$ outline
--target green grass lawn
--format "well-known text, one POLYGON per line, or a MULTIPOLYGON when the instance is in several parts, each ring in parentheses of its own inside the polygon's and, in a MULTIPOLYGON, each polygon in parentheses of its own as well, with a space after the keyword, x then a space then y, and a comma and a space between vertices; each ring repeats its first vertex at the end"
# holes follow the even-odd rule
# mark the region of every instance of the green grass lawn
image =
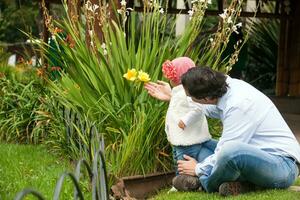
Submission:
POLYGON ((222 197, 217 194, 218 193, 210 194, 202 192, 177 192, 169 194, 167 194, 167 191, 163 191, 158 195, 153 198, 153 199, 158 200, 202 200, 200 199, 207 200, 299 200, 300 198, 300 193, 290 191, 286 190, 269 190, 265 191, 245 194, 233 197, 222 197))
MULTIPOLYGON (((45 148, 41 146, 6 144, 0 144, 0 200, 10 200, 14 198, 16 194, 24 188, 33 188, 41 192, 46 199, 52 199, 56 183, 60 175, 65 171, 74 171, 73 168, 69 162, 47 152, 45 148)), ((67 183, 62 192, 61 199, 72 199, 73 191, 73 187, 68 180, 67 183)), ((34 197, 29 199, 35 199, 34 197)))
MULTIPOLYGON (((65 171, 74 171, 73 166, 67 161, 51 154, 42 146, 21 145, 9 144, 0 144, 0 200, 12 200, 18 192, 25 188, 33 188, 41 192, 46 199, 52 199, 52 198, 56 183, 60 175, 65 171)), ((270 190, 242 195, 235 197, 226 197, 228 198, 221 197, 217 194, 209 194, 202 192, 179 192, 167 194, 167 190, 163 190, 152 199, 159 200, 197 200, 201 199, 206 200, 272 200, 300 200, 300 193, 286 190, 270 190)), ((67 200, 73 199, 73 187, 71 184, 67 183, 63 190, 60 199, 67 200)), ((83 184, 85 199, 91 199, 91 195, 86 183, 83 184)), ((294 185, 300 185, 300 179, 298 179, 294 185)), ((36 199, 34 198, 26 198, 26 200, 31 199, 36 199)))
MULTIPOLYGON (((153 199, 158 200, 202 200, 200 199, 207 200, 300 200, 300 192, 291 191, 287 190, 268 190, 239 195, 240 196, 230 197, 223 197, 216 193, 210 194, 203 192, 175 192, 168 194, 167 191, 169 190, 165 190, 160 192, 157 196, 153 197, 153 199)), ((299 185, 300 187, 300 178, 298 178, 294 185, 299 185)))

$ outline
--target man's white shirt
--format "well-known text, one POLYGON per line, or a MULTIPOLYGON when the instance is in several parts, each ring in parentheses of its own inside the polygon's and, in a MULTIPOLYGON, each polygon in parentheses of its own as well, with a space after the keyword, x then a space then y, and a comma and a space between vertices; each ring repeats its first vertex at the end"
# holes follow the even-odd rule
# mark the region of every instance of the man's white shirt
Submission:
POLYGON ((272 154, 292 157, 300 163, 300 147, 295 137, 276 107, 269 98, 249 84, 240 80, 231 78, 228 76, 226 81, 229 87, 225 95, 219 98, 217 105, 202 105, 201 108, 204 108, 205 114, 210 117, 220 119, 223 124, 223 130, 214 154, 208 157, 202 162, 197 164, 195 169, 196 175, 204 174, 209 175, 216 161, 219 152, 222 151, 222 146, 226 143, 232 141, 246 143, 272 154))

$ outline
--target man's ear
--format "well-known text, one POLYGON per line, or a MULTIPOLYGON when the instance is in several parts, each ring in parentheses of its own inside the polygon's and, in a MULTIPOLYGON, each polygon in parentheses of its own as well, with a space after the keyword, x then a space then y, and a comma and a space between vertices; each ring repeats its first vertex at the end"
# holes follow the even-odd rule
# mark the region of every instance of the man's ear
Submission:
POLYGON ((211 104, 217 104, 218 100, 218 98, 214 97, 206 97, 208 98, 204 98, 211 104))

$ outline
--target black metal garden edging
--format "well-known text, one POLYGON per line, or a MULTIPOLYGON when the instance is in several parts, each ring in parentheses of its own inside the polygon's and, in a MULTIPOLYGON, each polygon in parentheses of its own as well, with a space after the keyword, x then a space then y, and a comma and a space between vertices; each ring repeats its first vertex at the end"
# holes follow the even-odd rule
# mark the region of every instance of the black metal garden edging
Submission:
MULTIPOLYGON (((101 145, 100 149, 96 153, 93 160, 92 166, 91 167, 85 159, 79 160, 76 167, 75 174, 68 172, 64 172, 60 177, 56 185, 53 200, 58 200, 61 192, 61 189, 67 177, 71 177, 70 178, 74 186, 74 200, 78 199, 84 200, 84 198, 80 186, 79 182, 80 184, 81 167, 84 166, 88 173, 90 180, 92 184, 92 200, 105 200, 109 199, 109 196, 107 184, 107 178, 106 167, 103 152, 102 150, 103 146, 101 145)), ((29 189, 24 189, 16 195, 15 200, 23 200, 27 195, 31 195, 35 196, 38 200, 45 200, 42 194, 35 190, 29 189)))
MULTIPOLYGON (((67 141, 72 140, 74 136, 78 143, 79 152, 83 150, 88 152, 90 164, 86 159, 79 160, 76 166, 75 173, 68 172, 64 172, 60 177, 57 182, 53 196, 53 200, 59 200, 62 188, 66 178, 70 178, 74 186, 74 200, 80 199, 81 200, 85 200, 80 187, 80 177, 82 173, 82 165, 88 173, 89 180, 92 186, 92 200, 108 200, 109 196, 107 182, 107 176, 105 160, 104 155, 104 142, 103 135, 100 140, 99 134, 94 124, 90 124, 87 120, 82 121, 82 117, 78 113, 64 107, 63 106, 62 113, 64 118, 66 129, 66 137, 67 141), (74 126, 80 127, 81 131, 86 134, 88 134, 88 145, 81 143, 80 138, 74 134, 74 126), (97 140, 99 146, 98 150, 93 149, 93 139, 97 140), (92 155, 94 151, 94 156, 92 155)), ((23 200, 26 196, 31 195, 35 197, 40 200, 46 200, 43 195, 39 192, 35 190, 31 189, 24 189, 15 196, 14 200, 23 200)))

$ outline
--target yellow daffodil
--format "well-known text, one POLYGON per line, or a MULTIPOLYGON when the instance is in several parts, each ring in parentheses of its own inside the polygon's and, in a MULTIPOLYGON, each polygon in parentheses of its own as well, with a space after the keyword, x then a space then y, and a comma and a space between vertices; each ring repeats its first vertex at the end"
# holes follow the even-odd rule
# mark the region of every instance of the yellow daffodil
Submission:
POLYGON ((146 74, 148 73, 141 71, 143 70, 140 70, 138 75, 138 79, 143 82, 149 82, 151 80, 149 76, 149 74, 146 74))
POLYGON ((124 78, 130 81, 135 81, 137 77, 137 73, 136 69, 128 69, 126 74, 123 75, 124 78))

